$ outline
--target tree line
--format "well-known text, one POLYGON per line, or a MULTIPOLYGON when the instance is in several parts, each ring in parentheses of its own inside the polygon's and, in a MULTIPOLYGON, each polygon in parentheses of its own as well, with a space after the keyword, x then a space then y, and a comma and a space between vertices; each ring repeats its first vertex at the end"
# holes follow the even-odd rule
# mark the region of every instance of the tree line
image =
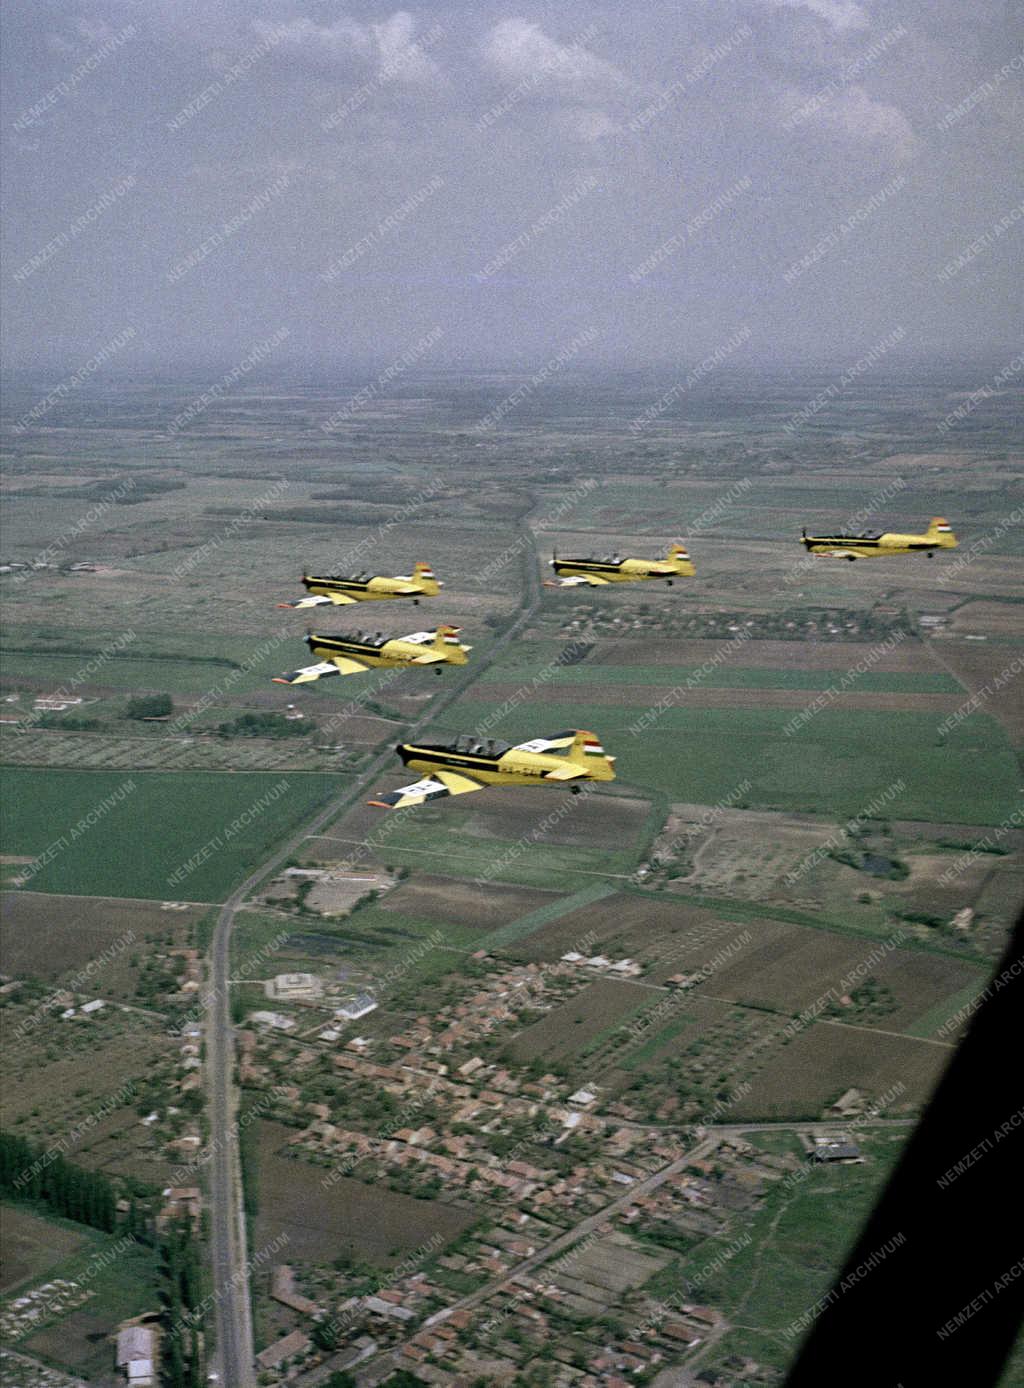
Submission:
POLYGON ((12 1134, 0 1134, 0 1190, 6 1195, 46 1204, 55 1214, 111 1233, 117 1225, 117 1196, 111 1181, 105 1176, 67 1161, 61 1153, 12 1134))

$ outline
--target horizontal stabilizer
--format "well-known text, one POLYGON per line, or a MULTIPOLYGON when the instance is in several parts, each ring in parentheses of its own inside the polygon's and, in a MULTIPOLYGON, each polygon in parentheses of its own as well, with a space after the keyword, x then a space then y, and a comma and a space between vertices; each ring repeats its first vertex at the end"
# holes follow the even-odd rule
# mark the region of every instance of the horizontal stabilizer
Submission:
POLYGON ((577 764, 567 763, 545 774, 545 779, 560 781, 566 781, 583 777, 587 774, 585 767, 577 764))

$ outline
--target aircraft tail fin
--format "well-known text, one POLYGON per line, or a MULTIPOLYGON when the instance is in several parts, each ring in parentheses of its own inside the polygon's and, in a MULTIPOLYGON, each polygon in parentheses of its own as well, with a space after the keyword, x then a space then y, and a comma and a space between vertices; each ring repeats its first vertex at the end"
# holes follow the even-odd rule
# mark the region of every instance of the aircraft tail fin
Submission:
POLYGON ((612 780, 616 777, 613 767, 615 758, 606 754, 599 738, 592 731, 576 729, 574 733, 573 741, 566 754, 569 760, 586 768, 587 774, 590 778, 598 780, 612 780))
POLYGON ((672 564, 678 573, 683 576, 692 576, 696 573, 690 557, 689 552, 683 541, 677 540, 668 548, 667 561, 672 564))
POLYGON ((469 648, 462 648, 459 638, 460 628, 445 624, 441 624, 436 629, 432 646, 434 650, 445 654, 451 662, 461 664, 466 662, 466 652, 469 648))
POLYGON ((413 578, 422 588, 425 594, 435 597, 439 592, 442 585, 435 575, 431 564, 420 561, 416 563, 414 567, 413 578))
POLYGON ((928 539, 935 538, 938 544, 947 547, 955 547, 958 543, 949 523, 944 517, 932 517, 927 532, 928 539))

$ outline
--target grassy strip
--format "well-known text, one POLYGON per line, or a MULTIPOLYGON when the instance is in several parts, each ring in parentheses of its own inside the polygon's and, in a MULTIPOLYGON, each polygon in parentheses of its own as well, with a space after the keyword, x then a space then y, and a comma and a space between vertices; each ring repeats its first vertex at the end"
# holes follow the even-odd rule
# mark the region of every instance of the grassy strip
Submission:
POLYGON ((480 947, 493 950, 523 938, 543 926, 574 910, 587 906, 612 894, 619 889, 616 885, 598 881, 554 902, 537 909, 499 928, 480 941, 480 947))

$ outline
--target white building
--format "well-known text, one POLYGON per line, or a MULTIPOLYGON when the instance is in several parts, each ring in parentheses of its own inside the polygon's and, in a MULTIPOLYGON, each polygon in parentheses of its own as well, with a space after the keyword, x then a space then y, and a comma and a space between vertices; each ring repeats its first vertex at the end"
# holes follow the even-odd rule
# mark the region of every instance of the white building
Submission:
POLYGON ((157 1383, 154 1369, 155 1353, 155 1334, 151 1327, 139 1325, 123 1328, 117 1335, 116 1364, 123 1373, 127 1382, 137 1388, 152 1388, 157 1383))
POLYGON ((290 1000, 314 998, 320 996, 322 989, 322 980, 315 975, 307 973, 290 973, 276 976, 264 986, 267 997, 279 1000, 290 1000))
POLYGON ((335 1015, 350 1021, 357 1020, 376 1009, 378 1005, 371 993, 363 993, 351 1001, 336 1009, 335 1015))
POLYGON ((297 1023, 286 1015, 268 1011, 257 1011, 250 1014, 250 1021, 257 1026, 264 1026, 286 1031, 295 1029, 297 1023))

